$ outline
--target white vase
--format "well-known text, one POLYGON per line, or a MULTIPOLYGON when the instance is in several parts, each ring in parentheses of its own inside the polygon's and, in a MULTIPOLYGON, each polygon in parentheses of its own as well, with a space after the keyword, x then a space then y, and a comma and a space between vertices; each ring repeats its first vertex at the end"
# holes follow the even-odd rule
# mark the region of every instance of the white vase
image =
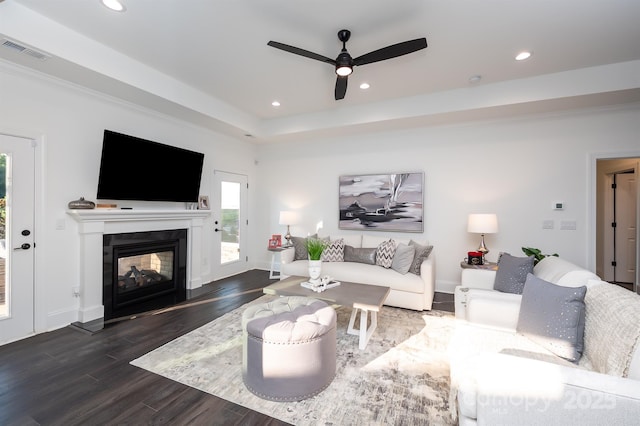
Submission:
POLYGON ((322 266, 322 261, 320 260, 309 260, 308 266, 308 270, 310 279, 309 280, 310 283, 315 284, 320 283, 320 279, 322 266))

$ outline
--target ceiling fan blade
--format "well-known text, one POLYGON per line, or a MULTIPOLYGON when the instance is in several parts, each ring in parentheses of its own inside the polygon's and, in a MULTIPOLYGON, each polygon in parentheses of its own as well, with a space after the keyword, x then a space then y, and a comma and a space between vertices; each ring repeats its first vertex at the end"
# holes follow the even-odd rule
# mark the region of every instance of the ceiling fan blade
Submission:
POLYGON ((353 60, 353 64, 357 66, 376 62, 393 58, 418 51, 427 47, 426 37, 408 41, 388 46, 368 53, 358 57, 353 60))
POLYGON ((323 62, 325 62, 335 66, 336 63, 334 59, 329 58, 306 50, 274 41, 269 41, 267 44, 272 47, 305 57, 323 62))
POLYGON ((347 85, 348 77, 342 77, 338 76, 336 80, 335 91, 335 100, 340 100, 344 98, 347 90, 347 85))

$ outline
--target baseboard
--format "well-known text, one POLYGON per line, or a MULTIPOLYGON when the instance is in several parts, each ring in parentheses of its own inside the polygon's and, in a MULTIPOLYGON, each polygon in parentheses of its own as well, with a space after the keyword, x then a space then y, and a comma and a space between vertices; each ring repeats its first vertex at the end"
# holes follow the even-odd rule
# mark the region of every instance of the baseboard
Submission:
POLYGON ((52 331, 58 329, 66 327, 70 324, 78 320, 80 313, 77 309, 69 309, 65 310, 61 310, 47 313, 46 330, 37 330, 36 333, 52 331))
POLYGON ((460 283, 458 282, 436 280, 435 287, 435 291, 438 292, 442 293, 453 294, 455 290, 456 287, 460 285, 460 283))

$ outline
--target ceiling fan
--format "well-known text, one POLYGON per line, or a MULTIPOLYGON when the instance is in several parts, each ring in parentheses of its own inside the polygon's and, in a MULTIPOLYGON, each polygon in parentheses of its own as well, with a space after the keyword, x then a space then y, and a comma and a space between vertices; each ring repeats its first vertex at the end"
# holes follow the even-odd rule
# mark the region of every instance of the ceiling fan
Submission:
POLYGON ((355 58, 351 57, 346 48, 346 42, 350 39, 351 31, 344 29, 338 32, 338 38, 343 44, 342 50, 335 60, 300 48, 273 41, 267 43, 269 46, 312 59, 327 63, 335 67, 335 71, 337 75, 335 90, 335 100, 339 100, 343 99, 346 93, 348 76, 353 72, 353 67, 364 65, 393 58, 418 51, 427 47, 427 43, 426 38, 421 38, 390 45, 355 58))

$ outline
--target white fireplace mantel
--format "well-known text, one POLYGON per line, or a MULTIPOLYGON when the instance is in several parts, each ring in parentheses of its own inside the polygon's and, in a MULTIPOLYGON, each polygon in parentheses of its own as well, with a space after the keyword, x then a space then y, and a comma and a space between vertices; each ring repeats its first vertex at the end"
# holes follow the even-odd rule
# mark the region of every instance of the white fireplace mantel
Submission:
POLYGON ((109 234, 177 229, 187 229, 188 248, 187 259, 187 289, 193 289, 202 286, 202 271, 203 241, 202 232, 205 218, 212 213, 206 210, 156 210, 134 209, 130 210, 118 209, 79 209, 66 211, 79 224, 78 229, 80 237, 80 298, 79 321, 83 323, 104 317, 103 294, 103 235, 109 234))

